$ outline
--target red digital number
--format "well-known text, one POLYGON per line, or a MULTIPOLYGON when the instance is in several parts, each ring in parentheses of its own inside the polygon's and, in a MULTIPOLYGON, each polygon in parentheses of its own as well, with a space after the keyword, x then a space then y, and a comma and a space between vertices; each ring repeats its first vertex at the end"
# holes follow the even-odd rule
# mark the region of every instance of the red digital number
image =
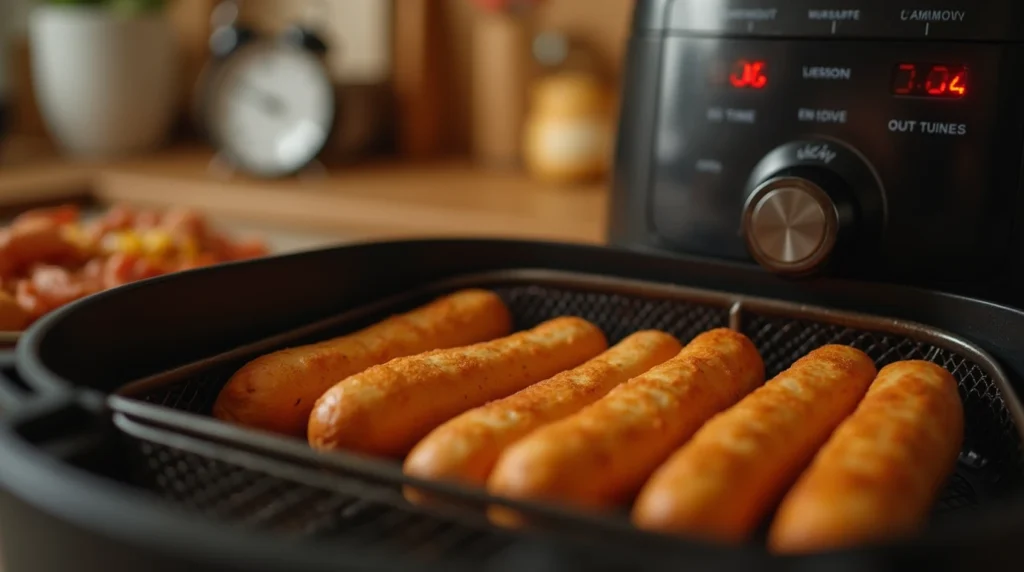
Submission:
POLYGON ((953 76, 949 83, 949 91, 956 96, 965 96, 967 89, 967 85, 966 70, 960 70, 953 76))
POLYGON ((932 67, 926 80, 925 87, 926 92, 930 95, 942 95, 947 92, 949 77, 949 69, 945 66, 937 65, 932 67))
POLYGON ((964 97, 968 90, 968 69, 961 65, 951 65, 912 63, 899 63, 894 71, 891 88, 893 94, 912 97, 938 98, 945 99, 958 99, 964 97))
POLYGON ((896 94, 904 95, 912 93, 915 84, 916 74, 916 66, 913 64, 900 64, 898 68, 897 83, 894 90, 896 94))
POLYGON ((767 85, 768 79, 765 70, 766 65, 764 61, 758 61, 738 60, 733 66, 729 79, 731 84, 737 88, 745 88, 762 89, 767 85))

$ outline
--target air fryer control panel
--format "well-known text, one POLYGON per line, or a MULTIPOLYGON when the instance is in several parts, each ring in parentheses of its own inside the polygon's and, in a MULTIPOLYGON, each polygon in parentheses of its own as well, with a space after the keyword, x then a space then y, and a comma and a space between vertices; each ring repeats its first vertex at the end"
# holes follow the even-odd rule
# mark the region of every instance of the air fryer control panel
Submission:
POLYGON ((965 280, 992 280, 1013 265, 1009 252, 1019 252, 1020 187, 1024 130, 1024 19, 1018 2, 941 2, 749 0, 639 1, 629 53, 616 166, 612 242, 758 265, 770 272, 795 276, 839 275, 942 287, 965 280))

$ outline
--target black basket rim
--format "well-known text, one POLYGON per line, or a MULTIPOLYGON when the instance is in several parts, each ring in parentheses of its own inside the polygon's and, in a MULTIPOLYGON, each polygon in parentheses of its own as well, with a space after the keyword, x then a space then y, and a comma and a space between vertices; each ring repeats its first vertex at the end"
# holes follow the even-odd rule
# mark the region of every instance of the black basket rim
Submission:
MULTIPOLYGON (((178 547, 191 550, 211 543, 194 541, 215 531, 228 533, 223 526, 202 526, 203 520, 179 514, 156 502, 134 497, 123 488, 60 465, 42 451, 27 444, 9 425, 47 410, 46 404, 63 407, 95 406, 95 395, 88 391, 71 390, 73 383, 56 375, 43 362, 38 350, 48 331, 66 316, 88 305, 124 294, 113 290, 76 302, 46 317, 31 328, 17 349, 19 371, 45 389, 43 402, 6 422, 0 431, 0 449, 5 452, 5 462, 0 465, 0 478, 9 492, 31 502, 47 512, 75 521, 85 528, 96 528, 145 546, 168 548, 177 539, 193 541, 178 547), (143 530, 160 530, 158 541, 139 533, 143 530), (77 497, 76 502, 67 502, 69 492, 77 497), (117 506, 116 513, 111 510, 110 502, 117 506), (109 514, 109 519, 96 517, 109 514)), ((736 268, 671 257, 645 255, 597 247, 516 241, 423 240, 345 246, 230 265, 220 268, 201 269, 133 284, 127 288, 141 291, 159 284, 172 284, 228 272, 235 266, 269 266, 282 259, 292 260, 360 250, 436 248, 462 245, 478 249, 546 249, 546 264, 518 265, 514 256, 510 256, 504 269, 533 266, 542 271, 567 266, 578 272, 613 278, 624 277, 587 268, 614 263, 616 256, 629 263, 630 267, 643 262, 684 267, 691 271, 712 271, 719 278, 729 278, 736 268), (606 257, 614 259, 594 261, 606 257)), ((233 531, 212 551, 238 561, 248 560, 257 537, 233 531)), ((977 311, 1000 311, 1005 318, 1024 324, 1024 313, 986 302, 931 292, 928 301, 943 300, 950 305, 967 304, 977 311)), ((1016 502, 988 521, 989 527, 980 522, 976 530, 989 530, 994 522, 1024 531, 1024 513, 1016 502)), ((855 289, 867 287, 898 293, 900 298, 927 292, 914 289, 858 285, 849 283, 831 283, 846 288, 847 296, 864 298, 855 289)), ((314 569, 327 562, 311 556, 290 561, 292 567, 308 564, 314 569)), ((643 282, 659 282, 671 285, 681 280, 657 280, 658 272, 651 271, 643 278, 625 278, 643 282)), ((1016 403, 1017 415, 1021 408, 1012 389, 1003 397, 1016 403)), ((758 280, 752 279, 745 290, 757 289, 758 280)), ((737 297, 753 299, 757 297, 736 293, 737 297)), ((934 547, 937 537, 926 544, 934 547)), ((876 549, 864 548, 869 554, 876 549)))
MULTIPOLYGON (((799 305, 756 296, 746 296, 675 285, 605 277, 588 274, 525 268, 467 275, 426 285, 380 302, 381 307, 393 306, 409 300, 434 296, 466 286, 480 287, 518 285, 553 285, 585 291, 609 291, 646 298, 669 296, 730 310, 730 318, 737 316, 741 308, 763 315, 776 315, 797 319, 826 320, 830 323, 860 330, 912 337, 966 357, 981 367, 1000 390, 1018 436, 1024 442, 1024 415, 1020 402, 997 361, 984 350, 951 334, 920 323, 881 317, 863 313, 840 311, 809 305, 799 305)), ((256 354, 312 331, 323 330, 335 322, 350 318, 344 315, 328 318, 315 324, 190 364, 124 386, 108 397, 109 406, 121 415, 180 434, 192 434, 306 464, 319 462, 361 472, 369 477, 410 484, 452 497, 484 502, 496 502, 484 492, 418 480, 404 475, 392 462, 345 453, 334 453, 325 459, 286 438, 224 424, 199 414, 168 410, 162 406, 134 400, 135 396, 209 368, 214 363, 256 354)), ((525 503, 509 503, 537 513, 558 518, 573 518, 605 527, 615 527, 617 522, 584 514, 525 503)), ((376 305, 357 309, 353 313, 374 312, 376 305)))

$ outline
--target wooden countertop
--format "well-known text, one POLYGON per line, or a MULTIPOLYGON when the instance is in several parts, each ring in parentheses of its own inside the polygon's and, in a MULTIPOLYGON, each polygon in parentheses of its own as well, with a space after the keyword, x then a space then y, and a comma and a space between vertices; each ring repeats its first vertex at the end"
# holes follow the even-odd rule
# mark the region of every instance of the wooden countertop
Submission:
POLYGON ((49 159, 0 166, 0 204, 57 199, 86 192, 104 202, 121 201, 141 206, 165 207, 173 205, 195 207, 212 216, 277 227, 342 235, 351 239, 470 236, 539 239, 597 244, 605 241, 607 191, 603 184, 569 188, 554 187, 534 182, 521 173, 482 171, 465 162, 361 164, 335 168, 329 172, 280 180, 259 180, 217 169, 209 150, 172 150, 141 159, 107 162, 71 162, 49 159))

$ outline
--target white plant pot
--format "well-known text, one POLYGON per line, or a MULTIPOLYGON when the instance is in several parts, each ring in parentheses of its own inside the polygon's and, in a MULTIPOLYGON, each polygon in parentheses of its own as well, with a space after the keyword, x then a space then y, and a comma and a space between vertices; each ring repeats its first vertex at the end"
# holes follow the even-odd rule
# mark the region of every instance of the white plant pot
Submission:
POLYGON ((173 125, 178 100, 179 60, 173 28, 163 12, 126 16, 102 7, 45 5, 35 9, 30 16, 29 27, 34 88, 42 116, 56 142, 68 152, 80 156, 107 158, 152 150, 165 142, 173 125))

